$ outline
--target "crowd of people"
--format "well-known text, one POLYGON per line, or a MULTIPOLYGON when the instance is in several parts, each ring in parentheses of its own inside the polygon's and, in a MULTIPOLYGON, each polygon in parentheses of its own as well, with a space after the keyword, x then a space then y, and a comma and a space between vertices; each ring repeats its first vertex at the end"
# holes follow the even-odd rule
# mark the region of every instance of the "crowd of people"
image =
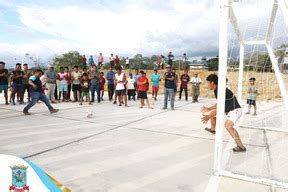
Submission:
MULTIPOLYGON (((121 67, 116 65, 111 65, 109 71, 105 73, 99 70, 96 64, 92 64, 91 67, 84 67, 80 69, 79 65, 74 65, 72 70, 68 66, 60 67, 57 71, 53 65, 48 65, 48 68, 39 78, 42 84, 42 93, 46 95, 47 99, 52 103, 65 102, 78 102, 82 105, 85 100, 90 104, 96 102, 101 103, 104 99, 104 90, 107 85, 108 99, 115 104, 128 106, 127 101, 133 100, 135 101, 139 99, 141 102, 140 107, 145 106, 144 101, 147 100, 148 107, 152 108, 149 104, 147 94, 147 90, 151 89, 153 99, 157 101, 160 83, 163 79, 164 82, 164 104, 163 109, 167 108, 168 99, 170 101, 172 111, 174 108, 174 102, 177 91, 179 91, 179 100, 181 100, 183 91, 184 91, 186 102, 188 99, 188 86, 191 82, 193 91, 193 102, 198 102, 198 98, 200 93, 200 85, 202 82, 197 73, 191 79, 186 69, 179 78, 176 69, 167 64, 166 71, 162 77, 156 68, 149 78, 143 70, 135 69, 134 73, 130 70, 125 70, 121 67)), ((27 95, 27 103, 31 102, 31 90, 33 86, 30 82, 32 77, 37 72, 29 69, 28 64, 23 64, 17 63, 14 70, 9 73, 5 66, 5 62, 0 62, 0 92, 4 91, 5 103, 7 105, 11 104, 15 106, 17 102, 24 105, 24 95, 27 95), (8 89, 10 89, 10 95, 8 95, 8 89)))
MULTIPOLYGON (((0 61, 0 93, 4 92, 5 104, 17 105, 15 103, 24 104, 25 100, 23 96, 27 95, 27 104, 22 111, 26 115, 30 115, 29 109, 35 105, 39 100, 45 103, 51 114, 60 111, 52 106, 51 103, 68 102, 77 102, 81 105, 86 101, 90 106, 95 102, 101 103, 104 99, 104 87, 107 86, 108 100, 114 104, 128 106, 128 101, 135 100, 140 100, 140 108, 143 108, 147 104, 148 108, 154 108, 150 105, 147 93, 151 86, 153 100, 157 101, 160 82, 164 80, 164 99, 163 110, 167 109, 169 100, 172 111, 174 108, 174 103, 176 95, 179 89, 179 99, 180 101, 184 90, 185 100, 188 101, 188 85, 192 83, 192 103, 198 102, 198 98, 200 94, 200 86, 202 82, 201 78, 195 72, 194 77, 190 77, 186 69, 183 74, 176 73, 176 69, 169 65, 166 66, 166 70, 162 76, 158 73, 158 69, 154 69, 154 72, 149 78, 143 70, 136 69, 132 75, 131 70, 125 70, 117 63, 111 63, 110 69, 106 74, 102 71, 99 71, 96 65, 90 57, 89 62, 90 67, 85 65, 80 71, 78 64, 74 66, 70 71, 69 67, 62 67, 56 72, 53 65, 48 65, 48 70, 44 72, 40 69, 30 70, 27 64, 23 64, 17 63, 14 70, 10 73, 5 67, 5 62, 0 61), (8 93, 9 87, 11 91, 8 93)), ((244 152, 246 149, 241 140, 239 135, 234 126, 242 114, 241 106, 232 91, 227 86, 226 90, 225 113, 227 117, 224 126, 233 138, 237 145, 233 150, 235 152, 244 152)), ((212 127, 204 129, 214 134, 216 131, 217 104, 208 107, 204 106, 201 110, 203 114, 202 121, 205 125, 209 120, 212 127)), ((257 88, 255 84, 256 79, 253 77, 249 79, 250 83, 247 102, 249 111, 245 114, 250 114, 251 106, 255 106, 253 115, 256 115, 256 106, 257 88)), ((210 74, 206 79, 209 89, 214 91, 215 96, 217 99, 218 76, 215 74, 210 74)), ((101 66, 101 62, 97 65, 101 66)))

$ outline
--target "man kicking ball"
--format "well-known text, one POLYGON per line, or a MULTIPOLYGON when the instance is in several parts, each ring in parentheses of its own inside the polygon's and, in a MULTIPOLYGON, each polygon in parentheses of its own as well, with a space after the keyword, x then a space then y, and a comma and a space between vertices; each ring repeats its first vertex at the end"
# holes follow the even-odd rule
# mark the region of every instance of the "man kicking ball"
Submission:
POLYGON ((39 100, 45 103, 45 104, 48 108, 50 112, 51 113, 55 113, 59 111, 59 109, 54 109, 51 105, 48 99, 42 91, 42 83, 40 79, 40 78, 42 75, 42 70, 38 69, 37 68, 34 72, 34 75, 29 78, 29 82, 30 92, 31 102, 24 108, 23 112, 25 115, 29 115, 31 114, 27 111, 36 104, 39 100))
MULTIPOLYGON (((232 91, 227 88, 226 89, 225 110, 226 118, 224 126, 235 141, 237 145, 237 147, 233 148, 234 153, 235 152, 243 152, 247 151, 243 144, 238 133, 234 127, 234 126, 237 121, 241 116, 242 112, 241 107, 238 102, 232 91)), ((210 119, 211 124, 211 128, 205 128, 205 130, 215 134, 216 118, 217 113, 216 108, 217 110, 217 104, 214 105, 210 107, 203 106, 201 109, 202 114, 203 112, 203 117, 201 118, 202 123, 206 124, 210 119)), ((215 96, 217 99, 218 78, 219 77, 215 74, 211 74, 205 79, 208 83, 208 87, 209 89, 214 91, 215 96)))

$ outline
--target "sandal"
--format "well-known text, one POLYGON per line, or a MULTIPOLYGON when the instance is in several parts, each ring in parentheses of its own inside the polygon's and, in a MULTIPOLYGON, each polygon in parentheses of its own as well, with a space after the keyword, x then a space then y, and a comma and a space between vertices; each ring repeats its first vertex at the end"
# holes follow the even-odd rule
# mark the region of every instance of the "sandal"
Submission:
POLYGON ((205 130, 213 134, 217 133, 216 132, 216 131, 211 129, 211 128, 206 127, 205 130))
POLYGON ((233 147, 233 152, 245 152, 246 150, 245 146, 244 148, 242 148, 238 146, 234 148, 233 147))

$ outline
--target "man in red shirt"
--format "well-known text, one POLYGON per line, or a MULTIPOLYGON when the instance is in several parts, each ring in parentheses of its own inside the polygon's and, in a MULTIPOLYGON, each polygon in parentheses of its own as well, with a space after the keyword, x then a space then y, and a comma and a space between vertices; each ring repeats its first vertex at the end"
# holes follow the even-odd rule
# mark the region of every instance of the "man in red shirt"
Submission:
POLYGON ((87 60, 85 55, 83 55, 82 58, 82 63, 83 67, 86 67, 87 63, 87 60))
POLYGON ((148 80, 144 71, 140 71, 140 78, 139 76, 137 84, 138 86, 138 95, 140 99, 140 108, 143 108, 144 106, 145 99, 147 102, 148 108, 151 109, 152 109, 152 108, 149 103, 147 95, 148 86, 149 84, 148 85, 148 80))
POLYGON ((179 100, 181 100, 181 98, 183 90, 184 90, 185 94, 185 99, 187 102, 188 98, 188 92, 187 85, 190 80, 190 76, 188 74, 188 70, 186 70, 185 69, 184 74, 182 74, 180 78, 181 82, 179 96, 179 100))

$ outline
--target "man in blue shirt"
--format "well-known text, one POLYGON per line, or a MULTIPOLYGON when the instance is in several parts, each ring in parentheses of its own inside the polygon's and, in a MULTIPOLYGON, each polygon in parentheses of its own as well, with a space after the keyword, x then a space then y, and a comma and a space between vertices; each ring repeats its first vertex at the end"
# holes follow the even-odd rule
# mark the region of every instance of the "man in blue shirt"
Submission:
POLYGON ((167 109, 168 97, 169 95, 171 107, 171 110, 174 110, 174 94, 175 82, 175 78, 176 74, 173 72, 172 71, 171 66, 168 65, 166 68, 167 68, 167 72, 164 75, 165 84, 164 95, 164 107, 161 109, 167 109))
POLYGON ((48 89, 46 95, 48 98, 52 103, 55 102, 55 96, 56 80, 57 75, 55 71, 54 72, 54 67, 53 65, 49 65, 48 68, 48 72, 47 70, 45 74, 46 82, 46 88, 48 89))
POLYGON ((107 72, 106 77, 107 81, 108 91, 109 101, 112 101, 113 100, 114 90, 114 80, 115 72, 113 71, 113 67, 111 67, 109 72, 107 72))
POLYGON ((26 115, 30 115, 31 114, 27 111, 32 107, 40 100, 45 103, 45 104, 48 108, 50 112, 51 113, 55 113, 59 111, 59 109, 54 109, 51 105, 48 99, 44 94, 42 91, 42 83, 40 79, 41 75, 42 77, 42 73, 41 69, 36 69, 33 76, 30 77, 28 82, 30 87, 30 92, 31 102, 23 109, 23 113, 26 115))

